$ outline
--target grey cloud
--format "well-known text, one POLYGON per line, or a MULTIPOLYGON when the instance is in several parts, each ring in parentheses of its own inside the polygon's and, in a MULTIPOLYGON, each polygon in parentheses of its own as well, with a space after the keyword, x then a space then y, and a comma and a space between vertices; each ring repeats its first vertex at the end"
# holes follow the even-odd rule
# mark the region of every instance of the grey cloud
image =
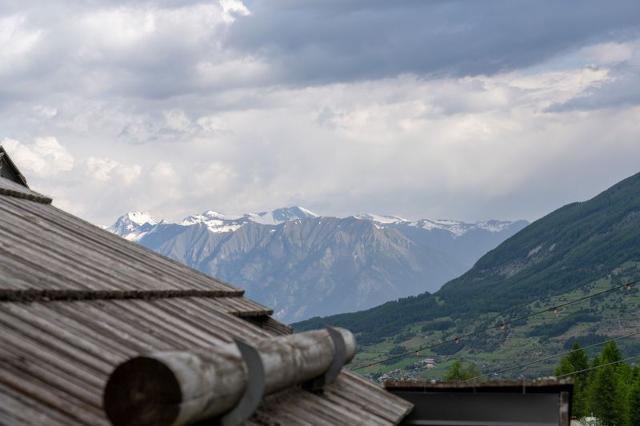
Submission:
POLYGON ((17 18, 20 32, 9 36, 8 44, 19 45, 28 34, 38 34, 37 42, 28 51, 16 56, 16 62, 3 73, 0 67, 0 108, 9 106, 12 102, 27 101, 59 93, 80 93, 92 97, 116 97, 160 99, 196 92, 205 93, 223 89, 229 90, 246 82, 231 74, 212 81, 201 82, 197 74, 197 66, 200 60, 219 64, 236 58, 219 48, 224 29, 219 16, 213 16, 219 22, 208 22, 205 11, 194 8, 201 7, 212 11, 218 7, 213 1, 164 1, 142 2, 120 1, 93 1, 37 2, 10 2, 0 7, 0 18, 17 18), (144 34, 130 43, 120 41, 118 31, 124 32, 125 37, 142 30, 146 13, 155 14, 155 26, 148 36, 144 34), (107 14, 119 14, 115 19, 107 14), (87 18, 97 22, 83 22, 87 18))
POLYGON ((634 110, 573 112, 578 102, 595 102, 596 97, 629 95, 638 86, 629 63, 597 62, 615 78, 599 89, 584 80, 583 46, 608 40, 637 40, 639 2, 447 1, 258 1, 246 4, 253 14, 220 27, 200 25, 201 10, 186 10, 197 3, 216 9, 215 0, 197 1, 73 0, 33 1, 0 1, 0 15, 24 15, 24 31, 42 31, 41 41, 28 53, 20 54, 0 78, 0 136, 15 139, 30 147, 40 137, 54 137, 76 159, 74 168, 46 178, 31 177, 34 188, 53 195, 57 203, 97 223, 107 223, 127 209, 146 209, 172 219, 210 208, 239 213, 300 203, 327 215, 369 211, 417 217, 433 216, 465 219, 535 217, 564 202, 591 196, 595 189, 635 171, 640 148, 634 110), (113 28, 103 23, 81 27, 83 17, 122 9, 124 36, 141 28, 136 18, 147 9, 157 14, 176 13, 171 20, 161 22, 150 36, 119 44, 113 28), (563 101, 565 109, 553 114, 540 114, 550 103, 563 101), (463 78, 456 77, 517 69, 513 73, 463 78), (204 79, 198 72, 201 63, 209 64, 204 79))
MULTIPOLYGON (((640 2, 627 0, 603 3, 595 0, 562 2, 531 0, 448 1, 328 0, 247 2, 251 15, 237 18, 230 26, 193 28, 194 22, 179 22, 175 28, 163 21, 150 37, 130 45, 107 48, 78 26, 83 16, 120 7, 142 13, 146 10, 176 12, 200 5, 213 7, 214 1, 178 0, 136 2, 95 0, 89 1, 68 0, 60 2, 33 1, 29 2, 6 1, 0 8, 0 15, 17 14, 25 18, 24 31, 41 31, 41 41, 5 76, 0 75, 0 108, 11 106, 13 102, 37 99, 44 93, 79 93, 91 97, 120 97, 159 100, 192 94, 217 98, 224 104, 223 94, 236 90, 375 79, 413 73, 429 78, 435 75, 468 75, 487 74, 529 66, 571 49, 604 40, 623 40, 637 35, 639 30, 640 2), (209 79, 199 74, 198 66, 208 62, 218 67, 209 79), (255 65, 242 63, 248 58, 257 61, 255 65)), ((98 28, 106 38, 113 37, 112 27, 98 28)), ((197 12, 188 19, 199 19, 197 12)), ((137 29, 135 24, 126 29, 137 29)))
POLYGON ((640 79, 637 74, 623 74, 618 76, 616 80, 606 83, 601 87, 593 90, 581 96, 564 103, 552 106, 546 111, 553 112, 585 111, 589 110, 615 108, 623 108, 640 104, 640 79))
POLYGON ((609 80, 602 84, 591 88, 581 95, 559 104, 552 105, 548 110, 550 112, 560 112, 583 111, 614 108, 619 109, 639 105, 640 103, 640 53, 636 51, 635 56, 630 61, 626 61, 611 68, 609 80))
POLYGON ((603 40, 621 40, 635 34, 640 27, 640 1, 622 0, 604 3, 597 0, 560 2, 539 0, 525 1, 500 0, 482 1, 373 1, 369 0, 317 1, 296 2, 287 0, 249 3, 252 15, 241 18, 233 25, 228 36, 227 45, 244 53, 259 54, 273 64, 276 77, 288 83, 321 83, 386 77, 405 73, 451 75, 468 75, 487 74, 529 66, 538 63, 572 48, 603 40))

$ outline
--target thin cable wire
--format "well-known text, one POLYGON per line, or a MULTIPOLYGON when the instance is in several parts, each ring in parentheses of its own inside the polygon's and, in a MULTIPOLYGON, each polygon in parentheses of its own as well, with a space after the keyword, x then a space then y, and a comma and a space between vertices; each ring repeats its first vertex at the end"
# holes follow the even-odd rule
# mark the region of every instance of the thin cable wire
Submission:
MULTIPOLYGON (((624 288, 629 289, 639 281, 633 281, 604 290, 567 302, 562 303, 530 314, 517 317, 507 322, 503 322, 495 326, 487 327, 483 330, 471 332, 461 335, 456 336, 452 339, 442 341, 438 343, 430 345, 425 345, 413 350, 375 361, 359 367, 353 368, 352 371, 357 371, 387 362, 396 359, 400 359, 413 354, 417 355, 420 352, 438 347, 450 343, 458 343, 464 338, 470 337, 494 329, 503 328, 512 323, 537 316, 547 312, 556 312, 560 309, 610 292, 624 288)), ((496 318, 507 315, 509 313, 500 313, 496 318)))
POLYGON ((569 373, 558 376, 555 377, 559 379, 579 374, 591 371, 600 368, 625 362, 638 358, 640 358, 640 354, 639 354, 634 355, 634 356, 623 359, 617 361, 604 364, 602 364, 592 367, 569 373))
POLYGON ((636 335, 640 335, 640 331, 632 333, 590 345, 576 349, 555 354, 545 357, 523 364, 509 367, 499 370, 478 375, 463 381, 467 382, 475 380, 484 376, 490 376, 514 370, 523 369, 538 363, 577 352, 581 350, 586 350, 595 347, 600 346, 626 338, 631 337, 636 335))
MULTIPOLYGON (((521 320, 526 319, 548 312, 554 311, 567 306, 584 301, 621 288, 628 288, 636 284, 637 280, 632 282, 627 283, 608 289, 571 301, 567 302, 541 310, 528 315, 517 317, 508 322, 503 322, 499 325, 488 327, 480 331, 481 332, 476 331, 457 336, 452 339, 447 340, 431 345, 426 345, 410 351, 375 361, 364 366, 362 366, 352 369, 355 371, 377 365, 392 360, 406 357, 407 355, 416 354, 425 350, 432 349, 448 343, 459 343, 461 339, 473 336, 489 330, 506 327, 507 325, 521 320)), ((495 317, 499 317, 508 314, 503 312, 495 317)))

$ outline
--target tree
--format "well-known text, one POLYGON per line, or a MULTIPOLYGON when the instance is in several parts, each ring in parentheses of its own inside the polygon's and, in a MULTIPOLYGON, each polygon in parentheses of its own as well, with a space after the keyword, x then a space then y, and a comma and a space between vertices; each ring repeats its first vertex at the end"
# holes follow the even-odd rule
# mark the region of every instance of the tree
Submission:
POLYGON ((632 367, 623 361, 623 355, 614 342, 608 342, 603 348, 602 352, 593 358, 591 364, 584 350, 578 345, 574 344, 570 353, 561 359, 555 371, 558 376, 574 373, 574 398, 572 414, 579 418, 592 415, 596 417, 598 425, 611 426, 640 426, 640 366, 632 367), (592 370, 588 373, 575 373, 587 369, 592 370))
MULTIPOLYGON (((571 352, 562 358, 559 366, 556 368, 555 375, 560 376, 585 370, 589 368, 589 362, 587 354, 576 341, 571 348, 571 352)), ((574 381, 573 404, 573 414, 577 417, 582 417, 588 414, 587 410, 588 376, 588 371, 572 375, 574 381)))
POLYGON ((601 364, 605 364, 614 362, 618 362, 622 360, 622 354, 617 345, 615 341, 610 341, 605 345, 599 358, 601 364))
POLYGON ((625 410, 626 406, 625 377, 620 377, 631 370, 619 364, 610 364, 622 361, 622 355, 615 342, 611 341, 605 345, 600 355, 594 359, 593 366, 598 368, 594 371, 590 378, 589 407, 595 416, 601 421, 603 425, 620 426, 625 424, 625 410))
POLYGON ((601 421, 603 426, 619 426, 623 424, 624 416, 624 405, 620 395, 616 373, 614 366, 608 365, 600 368, 594 378, 593 386, 591 396, 591 408, 595 416, 601 421))
POLYGON ((628 409, 629 417, 628 415, 630 425, 640 425, 640 377, 635 376, 635 383, 630 392, 628 400, 628 409))
POLYGON ((450 366, 445 375, 444 380, 450 382, 456 382, 463 381, 480 376, 480 372, 476 365, 472 363, 470 363, 465 367, 459 360, 455 360, 453 364, 450 366))

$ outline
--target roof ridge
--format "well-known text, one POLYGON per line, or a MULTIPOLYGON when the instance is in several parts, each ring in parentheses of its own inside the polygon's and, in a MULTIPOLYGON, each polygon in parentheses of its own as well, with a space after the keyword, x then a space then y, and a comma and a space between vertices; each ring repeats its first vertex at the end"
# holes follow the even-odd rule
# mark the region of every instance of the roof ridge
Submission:
POLYGON ((198 290, 194 289, 182 290, 71 290, 48 290, 26 289, 15 290, 13 289, 0 289, 0 302, 35 302, 58 301, 80 301, 103 300, 116 300, 139 299, 146 300, 172 298, 185 298, 189 297, 212 298, 230 297, 241 298, 244 296, 244 290, 198 290))
POLYGON ((49 197, 32 190, 13 181, 4 177, 0 177, 0 195, 4 195, 36 202, 43 204, 51 204, 53 199, 49 197))

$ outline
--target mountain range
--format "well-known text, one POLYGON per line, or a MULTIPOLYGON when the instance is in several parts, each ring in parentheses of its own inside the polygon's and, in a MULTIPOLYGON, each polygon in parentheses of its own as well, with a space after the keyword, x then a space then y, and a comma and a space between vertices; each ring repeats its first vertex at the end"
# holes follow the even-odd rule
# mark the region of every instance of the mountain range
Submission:
MULTIPOLYGON (((443 366, 457 358, 467 359, 487 368, 506 368, 517 362, 525 362, 564 350, 576 341, 589 345, 640 329, 640 284, 623 286, 640 279, 640 173, 617 184, 588 201, 569 204, 532 223, 480 258, 470 270, 445 284, 440 290, 389 302, 365 311, 307 320, 293 325, 298 331, 330 325, 345 327, 357 333, 362 349, 354 365, 366 366, 362 371, 372 374, 393 370, 425 375, 418 367, 417 358, 428 356, 436 357, 443 366), (391 354, 407 355, 367 367, 391 354), (578 301, 559 309, 552 307, 578 301), (471 337, 458 339, 462 335, 471 337)), ((558 359, 548 358, 546 362, 528 366, 526 370, 509 369, 510 376, 545 374, 558 359)), ((632 353, 640 352, 640 342, 638 336, 617 342, 632 353)))
POLYGON ((479 257, 527 225, 525 221, 500 221, 494 220, 472 223, 449 220, 408 220, 394 216, 363 214, 343 218, 320 216, 302 207, 288 207, 269 211, 232 216, 222 214, 211 210, 189 216, 177 223, 158 220, 143 212, 130 212, 120 217, 108 230, 123 237, 246 290, 248 296, 274 309, 276 317, 287 322, 304 320, 311 317, 365 309, 401 297, 438 290, 442 284, 468 270, 479 257))

